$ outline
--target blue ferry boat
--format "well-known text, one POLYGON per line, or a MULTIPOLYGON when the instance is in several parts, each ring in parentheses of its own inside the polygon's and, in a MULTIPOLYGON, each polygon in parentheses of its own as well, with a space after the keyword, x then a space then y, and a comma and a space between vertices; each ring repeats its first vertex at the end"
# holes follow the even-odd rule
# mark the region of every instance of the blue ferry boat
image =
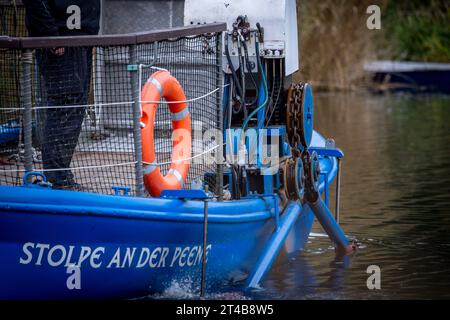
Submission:
MULTIPOLYGON (((9 66, 20 71, 22 100, 15 106, 0 109, 0 117, 14 115, 19 118, 23 137, 14 148, 0 140, 1 154, 17 153, 16 161, 2 161, 0 165, 0 299, 83 299, 134 298, 163 292, 175 283, 191 283, 193 290, 201 295, 224 290, 232 284, 245 290, 259 287, 281 251, 294 254, 305 247, 315 219, 320 223, 334 244, 338 255, 349 255, 356 249, 348 240, 339 226, 339 170, 343 153, 333 142, 313 130, 314 114, 313 92, 310 83, 293 83, 292 76, 298 67, 297 26, 295 1, 276 1, 278 6, 271 8, 272 1, 263 1, 257 11, 249 0, 238 7, 224 7, 221 1, 186 1, 184 13, 186 27, 123 35, 40 38, 0 38, 2 52, 21 55, 20 64, 9 66), (76 48, 93 47, 93 103, 86 105, 52 105, 46 100, 50 94, 38 70, 32 69, 33 53, 55 47, 76 48), (59 148, 68 141, 66 136, 45 142, 46 119, 54 109, 83 110, 85 117, 68 167, 49 169, 45 162, 46 147, 59 148), (57 170, 72 173, 80 188, 63 189, 54 184, 50 177, 57 170), (337 185, 335 215, 329 208, 329 188, 336 177, 337 185), (215 129, 220 135, 200 142, 193 129, 199 124, 200 136, 206 136, 215 129), (213 163, 196 161, 214 152, 213 163), (217 160, 217 152, 227 155, 222 162, 217 160), (249 161, 253 151, 256 161, 249 161), (213 141, 213 148, 204 147, 213 141), (182 130, 180 135, 170 133, 182 130)), ((60 127, 71 125, 62 121, 60 127)))

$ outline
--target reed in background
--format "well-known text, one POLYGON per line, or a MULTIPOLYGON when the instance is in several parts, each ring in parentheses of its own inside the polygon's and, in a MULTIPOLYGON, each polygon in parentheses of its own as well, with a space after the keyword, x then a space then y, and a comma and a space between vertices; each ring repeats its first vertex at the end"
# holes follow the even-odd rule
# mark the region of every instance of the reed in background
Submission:
POLYGON ((298 7, 300 47, 300 72, 295 75, 296 80, 310 80, 316 89, 329 90, 354 90, 369 84, 365 79, 365 73, 363 67, 365 62, 381 59, 389 59, 413 61, 427 61, 446 62, 450 61, 450 7, 446 0, 416 0, 404 1, 384 0, 380 1, 368 0, 298 0, 298 7), (366 23, 369 16, 366 12, 368 5, 377 4, 381 9, 381 30, 368 30, 366 23))

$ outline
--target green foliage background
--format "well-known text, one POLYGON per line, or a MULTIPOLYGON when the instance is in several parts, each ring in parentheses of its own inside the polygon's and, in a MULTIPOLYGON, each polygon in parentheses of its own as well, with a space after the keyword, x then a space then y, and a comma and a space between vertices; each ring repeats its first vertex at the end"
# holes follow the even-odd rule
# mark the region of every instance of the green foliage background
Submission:
POLYGON ((393 59, 402 60, 444 62, 450 61, 450 1, 446 0, 419 0, 399 1, 389 0, 386 6, 384 24, 386 28, 385 36, 385 41, 390 42, 393 50, 393 59))
POLYGON ((444 0, 328 0, 298 0, 298 7, 300 47, 300 71, 296 76, 296 80, 311 80, 317 88, 322 88, 328 90, 351 90, 367 83, 363 80, 366 75, 363 68, 364 63, 375 60, 393 60, 439 62, 450 62, 450 0, 444 0), (369 5, 378 5, 381 9, 381 30, 370 30, 365 26, 369 15, 366 11, 369 5))

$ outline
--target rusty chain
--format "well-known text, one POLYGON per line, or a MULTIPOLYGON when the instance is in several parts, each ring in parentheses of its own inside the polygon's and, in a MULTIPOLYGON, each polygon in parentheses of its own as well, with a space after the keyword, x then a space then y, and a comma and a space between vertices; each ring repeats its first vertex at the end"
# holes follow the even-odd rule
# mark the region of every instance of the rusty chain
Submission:
POLYGON ((304 145, 304 138, 302 138, 303 130, 303 105, 302 107, 303 95, 304 83, 300 82, 301 83, 292 84, 288 90, 287 105, 287 134, 289 143, 292 149, 293 155, 295 157, 300 157, 300 150, 299 146, 304 145))

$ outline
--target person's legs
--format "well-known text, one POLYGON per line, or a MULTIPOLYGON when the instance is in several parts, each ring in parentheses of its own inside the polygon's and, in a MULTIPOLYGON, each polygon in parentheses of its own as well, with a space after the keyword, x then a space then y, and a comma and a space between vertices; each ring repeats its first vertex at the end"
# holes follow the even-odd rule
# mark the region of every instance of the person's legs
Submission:
MULTIPOLYGON (((78 106, 67 110, 65 119, 67 124, 64 128, 64 152, 65 156, 63 160, 65 167, 69 167, 80 135, 83 121, 85 115, 86 107, 79 107, 79 106, 88 104, 88 95, 91 77, 92 59, 92 50, 87 48, 72 48, 73 61, 74 65, 74 81, 76 82, 71 84, 68 104, 78 106)), ((67 173, 68 184, 72 184, 74 183, 72 171, 67 173)))
POLYGON ((58 170, 65 167, 61 161, 63 153, 61 139, 62 128, 61 121, 65 112, 64 108, 52 108, 52 107, 65 105, 65 93, 63 90, 63 85, 67 80, 68 70, 64 70, 64 57, 57 56, 47 49, 43 49, 36 52, 38 65, 43 78, 43 84, 45 88, 46 100, 43 104, 49 107, 43 110, 42 137, 42 159, 45 172, 48 181, 55 185, 63 185, 66 179, 67 172, 58 170))
POLYGON ((87 99, 90 82, 92 62, 91 50, 80 48, 66 48, 63 56, 56 56, 48 51, 42 52, 41 58, 38 60, 46 87, 48 106, 69 106, 60 108, 50 108, 46 110, 42 136, 42 155, 45 173, 49 181, 53 183, 56 188, 70 187, 75 184, 72 173, 70 169, 62 170, 61 169, 70 168, 71 161, 77 144, 86 108, 78 106, 87 104, 87 99))

